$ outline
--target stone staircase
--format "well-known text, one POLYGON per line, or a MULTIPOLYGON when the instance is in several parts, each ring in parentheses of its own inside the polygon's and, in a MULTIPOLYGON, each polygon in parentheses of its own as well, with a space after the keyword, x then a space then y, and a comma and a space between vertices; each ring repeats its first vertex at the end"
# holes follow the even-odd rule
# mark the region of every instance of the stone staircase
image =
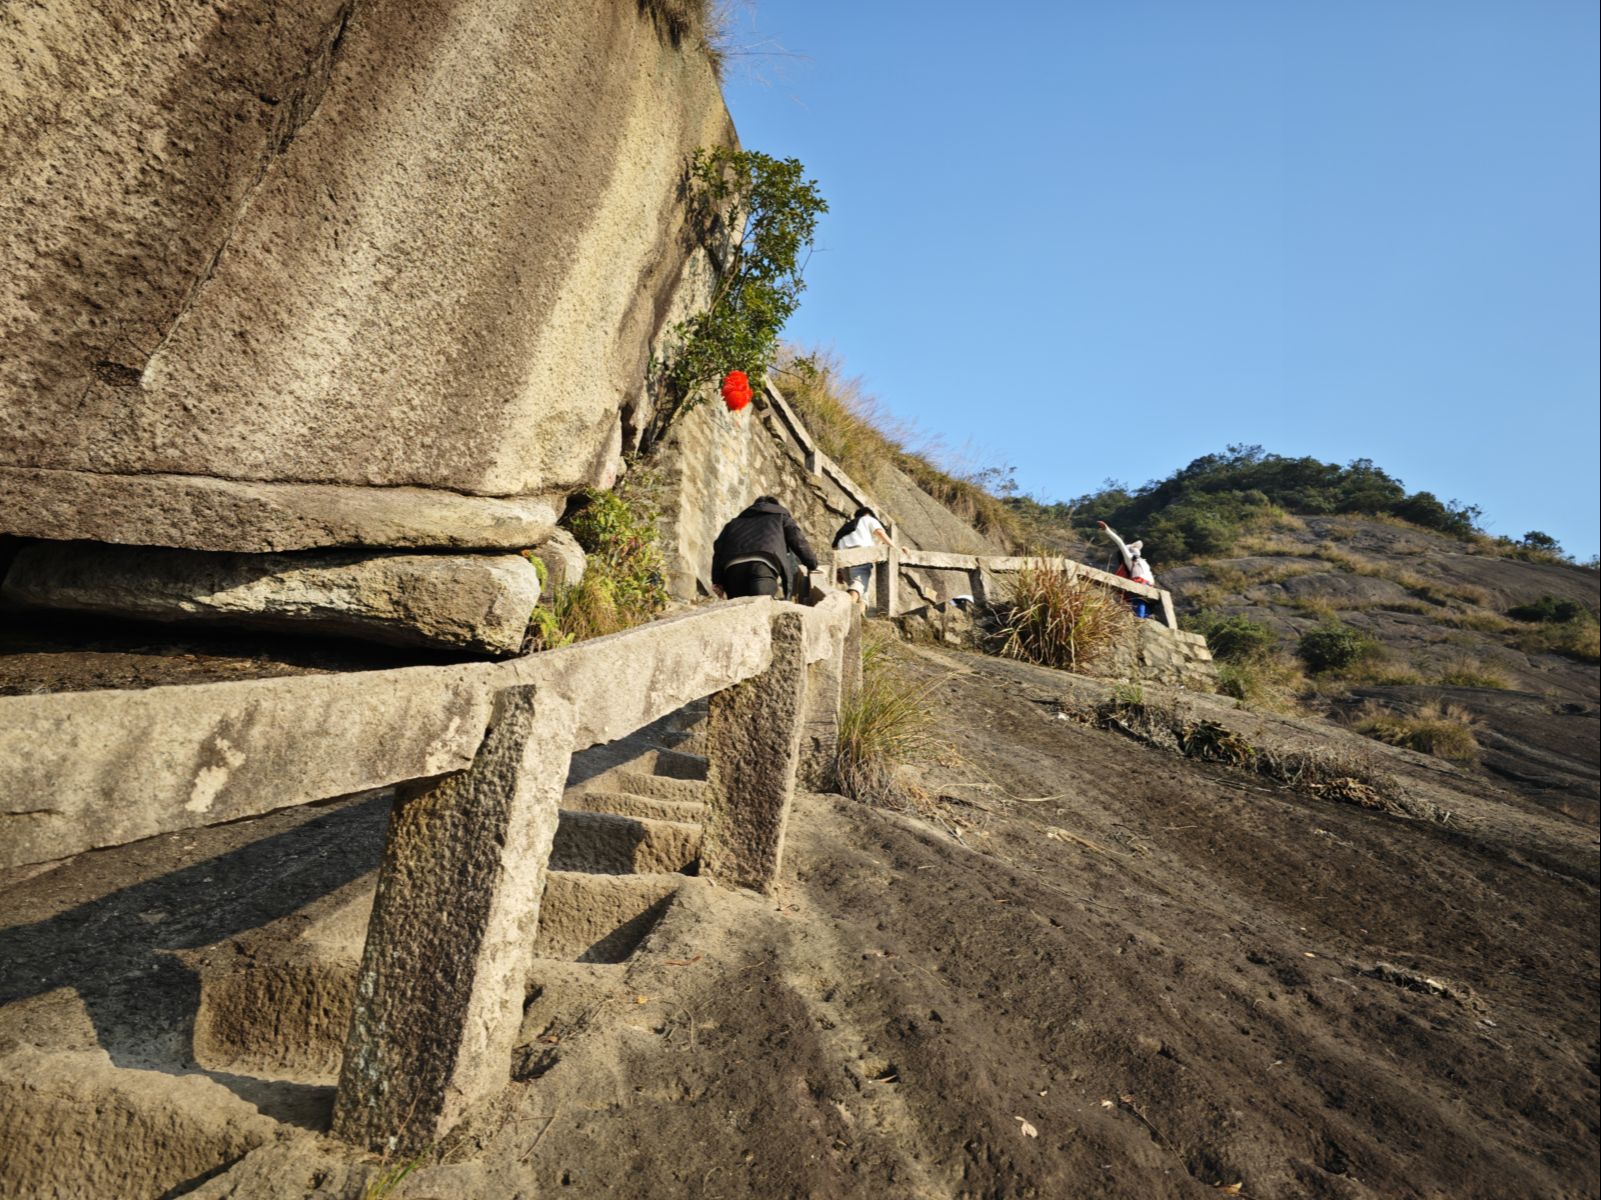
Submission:
MULTIPOLYGON (((213 1172, 272 1137, 280 1122, 326 1129, 345 1046, 376 877, 370 872, 286 916, 208 946, 175 953, 200 981, 190 1065, 179 1074, 114 1066, 101 1054, 28 1050, 28 1074, 53 1078, 51 1087, 0 1095, 0 1117, 32 1120, 51 1133, 38 1144, 77 1146, 76 1163, 40 1152, 38 1164, 17 1164, 17 1180, 41 1194, 109 1194, 156 1197, 213 1172), (114 1113, 122 1135, 103 1129, 101 1113, 114 1113)), ((622 740, 574 755, 547 876, 513 1075, 534 1079, 557 1061, 557 1044, 581 1032, 598 999, 617 991, 639 948, 698 869, 705 804, 704 702, 676 712, 622 740)))
MULTIPOLYGON (((670 715, 623 740, 575 754, 552 851, 529 982, 531 1023, 558 981, 563 994, 605 988, 672 904, 687 874, 696 873, 701 846, 706 760, 693 751, 704 747, 705 702, 670 715)), ((193 1046, 196 1060, 204 1069, 327 1086, 337 1081, 374 884, 370 874, 286 918, 186 955, 202 984, 193 1046)))

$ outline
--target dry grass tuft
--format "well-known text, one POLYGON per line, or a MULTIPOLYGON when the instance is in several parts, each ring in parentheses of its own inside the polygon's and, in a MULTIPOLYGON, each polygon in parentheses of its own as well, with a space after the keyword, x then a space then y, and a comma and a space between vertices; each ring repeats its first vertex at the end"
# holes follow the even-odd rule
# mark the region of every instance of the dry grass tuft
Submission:
POLYGON ((907 777, 907 767, 936 755, 938 745, 933 734, 934 723, 928 696, 935 684, 913 687, 893 664, 893 637, 869 625, 864 630, 862 684, 846 701, 842 709, 835 763, 836 784, 843 794, 867 803, 900 809, 917 806, 923 797, 920 789, 907 777))
POLYGON ((1116 651, 1136 636, 1135 618, 1122 597, 1103 586, 1088 581, 1046 558, 1029 562, 1016 573, 1011 585, 1011 601, 1001 632, 1001 656, 1060 669, 1078 670, 1116 651))
POLYGON ((1536 626, 1515 636, 1514 645, 1526 653, 1555 653, 1581 662, 1594 663, 1601 661, 1601 626, 1587 614, 1580 618, 1561 623, 1536 626))
POLYGON ((1482 753, 1473 732, 1474 718, 1462 708, 1433 701, 1422 706, 1413 714, 1401 714, 1383 708, 1370 702, 1359 712, 1354 726, 1357 731, 1380 741, 1455 762, 1476 763, 1482 753))
POLYGON ((1513 686, 1507 676, 1493 666, 1474 658, 1463 656, 1449 661, 1436 677, 1435 683, 1448 686, 1507 689, 1513 686))

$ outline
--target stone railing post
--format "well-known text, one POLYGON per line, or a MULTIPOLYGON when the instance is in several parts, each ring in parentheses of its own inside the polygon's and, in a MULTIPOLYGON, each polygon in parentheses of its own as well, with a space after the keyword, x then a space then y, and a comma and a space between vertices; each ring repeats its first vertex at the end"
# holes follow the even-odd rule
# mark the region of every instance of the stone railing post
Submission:
POLYGON ((831 790, 835 784, 834 769, 842 711, 847 698, 859 687, 862 605, 850 602, 848 610, 838 613, 838 626, 830 631, 828 654, 807 666, 806 706, 797 778, 804 787, 814 791, 831 790))
POLYGON ((392 810, 333 1115, 334 1136, 375 1151, 408 1154, 434 1144, 473 1104, 497 1093, 508 1084, 538 912, 574 735, 572 706, 526 685, 499 692, 484 739, 467 771, 401 790, 392 810))
POLYGON ((1168 628, 1175 631, 1179 629, 1179 624, 1175 613, 1171 595, 1167 590, 1162 589, 1160 593, 1160 603, 1163 615, 1163 620, 1168 628))
POLYGON ((892 541, 886 549, 887 555, 885 560, 877 565, 876 592, 876 604, 880 616, 893 619, 897 610, 901 552, 898 541, 892 541))
POLYGON ((704 826, 701 873, 720 885, 771 893, 781 865, 785 830, 796 777, 806 709, 807 677, 804 616, 794 611, 778 614, 771 623, 772 661, 765 672, 711 696, 707 728, 707 795, 709 810, 704 826))

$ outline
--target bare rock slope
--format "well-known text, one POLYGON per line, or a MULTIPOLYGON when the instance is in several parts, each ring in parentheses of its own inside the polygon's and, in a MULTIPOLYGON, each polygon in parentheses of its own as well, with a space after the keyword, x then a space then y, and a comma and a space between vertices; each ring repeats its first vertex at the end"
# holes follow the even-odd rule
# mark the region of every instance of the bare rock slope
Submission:
POLYGON ((1481 771, 1520 793, 1595 827, 1601 790, 1597 745, 1601 740, 1601 672, 1596 664, 1593 633, 1588 647, 1556 637, 1558 627, 1511 618, 1507 610, 1551 597, 1575 604, 1589 614, 1566 631, 1576 634, 1601 611, 1601 579, 1593 570, 1561 563, 1524 561, 1485 553, 1485 546, 1393 522, 1346 516, 1304 518, 1246 543, 1246 553, 1158 572, 1182 611, 1245 615, 1274 629, 1284 649, 1292 651, 1302 633, 1333 622, 1361 631, 1375 642, 1380 653, 1323 687, 1325 710, 1345 715, 1366 701, 1399 712, 1415 712, 1431 702, 1456 706, 1470 715, 1483 753, 1481 771))
MULTIPOLYGON (((1147 708, 1214 731, 1214 745, 1333 754, 1385 788, 1386 804, 1367 808, 1350 794, 1286 786, 1234 762, 1203 762, 1103 725, 1120 700, 1114 685, 983 656, 906 648, 900 668, 934 714, 948 750, 922 778, 932 797, 919 815, 891 813, 825 794, 798 799, 781 888, 774 899, 721 891, 688 877, 638 931, 614 953, 580 929, 534 973, 512 1090, 412 1166, 392 1196, 974 1197, 1159 1196, 1482 1197, 1597 1194, 1597 862, 1594 832, 1437 760, 1373 744, 1324 722, 1244 713, 1225 700, 1145 688, 1147 708)), ((74 1049, 219 1094, 217 1135, 240 1130, 220 1166, 191 1178, 184 1194, 205 1197, 354 1197, 391 1180, 402 1165, 360 1158, 324 1139, 326 1085, 252 1080, 244 1068, 194 1063, 220 1036, 214 1021, 190 1042, 199 971, 277 970, 247 936, 197 957, 172 955, 331 904, 376 860, 386 807, 382 800, 290 813, 94 854, 6 888, 4 1043, 12 1055, 76 1029, 74 1049), (270 1136, 243 1119, 254 1109, 277 1119, 270 1136)), ((596 775, 578 805, 617 806, 615 787, 690 796, 693 755, 655 751, 655 776, 596 775)))

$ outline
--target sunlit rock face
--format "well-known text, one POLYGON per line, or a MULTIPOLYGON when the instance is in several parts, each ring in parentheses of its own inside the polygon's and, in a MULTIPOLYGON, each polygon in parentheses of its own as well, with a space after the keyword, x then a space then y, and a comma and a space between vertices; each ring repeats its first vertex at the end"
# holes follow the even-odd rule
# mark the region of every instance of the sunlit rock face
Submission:
POLYGON ((702 54, 665 38, 632 0, 458 0, 261 0, 158 8, 125 2, 22 7, 0 18, 0 179, 0 529, 0 533, 245 550, 324 544, 450 545, 450 524, 497 529, 483 544, 530 544, 552 505, 529 503, 613 476, 625 425, 634 422, 651 342, 687 273, 681 183, 689 154, 734 137, 715 78, 702 54), (220 511, 261 502, 286 512, 282 529, 254 529, 235 546, 215 522, 141 521, 170 491, 187 509, 199 479, 220 511), (444 521, 414 489, 444 496, 454 515, 444 521))

